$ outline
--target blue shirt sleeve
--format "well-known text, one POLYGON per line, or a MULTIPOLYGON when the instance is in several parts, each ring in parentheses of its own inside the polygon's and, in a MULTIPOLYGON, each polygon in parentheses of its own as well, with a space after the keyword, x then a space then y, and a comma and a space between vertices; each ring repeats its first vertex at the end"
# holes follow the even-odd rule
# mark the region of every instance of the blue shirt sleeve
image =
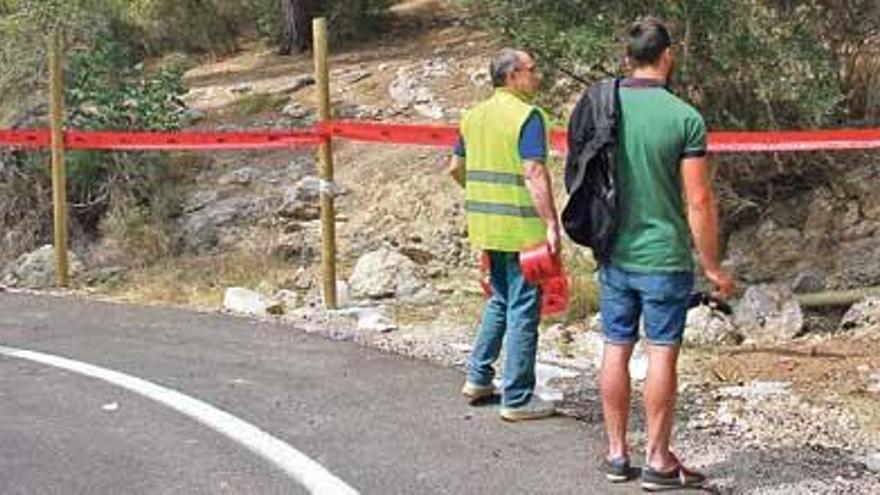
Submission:
POLYGON ((539 112, 535 109, 529 117, 523 126, 520 137, 519 148, 520 155, 522 160, 526 160, 545 161, 547 153, 545 124, 539 112))
POLYGON ((454 149, 454 154, 457 156, 462 158, 466 157, 464 138, 460 134, 454 149))

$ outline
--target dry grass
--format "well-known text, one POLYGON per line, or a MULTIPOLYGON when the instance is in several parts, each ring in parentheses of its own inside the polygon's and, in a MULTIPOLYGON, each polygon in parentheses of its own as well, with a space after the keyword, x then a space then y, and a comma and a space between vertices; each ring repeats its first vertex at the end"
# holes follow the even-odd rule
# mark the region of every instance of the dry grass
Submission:
POLYGON ((747 347, 726 347, 694 348, 683 354, 682 367, 687 373, 702 376, 709 382, 719 386, 740 384, 752 381, 780 381, 792 383, 792 387, 802 396, 817 401, 841 401, 856 414, 863 426, 874 431, 880 431, 880 410, 876 407, 878 394, 867 389, 867 374, 880 367, 880 327, 871 331, 865 332, 865 336, 843 336, 825 341, 797 341, 770 347, 751 348, 747 347))
POLYGON ((288 263, 271 257, 259 256, 244 251, 210 256, 193 256, 161 261, 151 266, 129 272, 128 281, 124 287, 106 289, 108 296, 135 303, 194 307, 204 309, 217 309, 221 307, 224 291, 230 287, 244 287, 270 296, 280 289, 289 286, 289 279, 298 268, 288 263))
POLYGON ((267 113, 276 113, 282 110, 290 99, 284 94, 254 93, 243 96, 234 102, 231 106, 232 111, 239 116, 250 117, 267 113))

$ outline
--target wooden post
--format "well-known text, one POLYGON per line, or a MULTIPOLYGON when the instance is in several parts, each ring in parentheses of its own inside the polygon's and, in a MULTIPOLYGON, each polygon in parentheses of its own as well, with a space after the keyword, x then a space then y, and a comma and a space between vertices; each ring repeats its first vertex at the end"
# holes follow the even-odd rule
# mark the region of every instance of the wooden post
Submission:
MULTIPOLYGON (((334 309, 337 305, 336 278, 336 264, 335 213, 332 186, 334 178, 334 172, 331 140, 329 138, 320 145, 318 155, 320 163, 320 175, 321 179, 320 200, 322 227, 322 262, 324 301, 326 309, 334 309)), ((322 123, 330 121, 331 117, 328 58, 327 25, 325 18, 316 18, 313 22, 313 48, 318 99, 318 120, 322 123)))
POLYGON ((49 37, 48 43, 49 47, 51 134, 51 157, 53 194, 54 236, 54 245, 56 261, 56 274, 57 282, 60 287, 67 287, 69 282, 68 250, 66 177, 65 168, 65 149, 63 123, 64 117, 63 92, 62 55, 62 43, 60 31, 56 29, 49 37))

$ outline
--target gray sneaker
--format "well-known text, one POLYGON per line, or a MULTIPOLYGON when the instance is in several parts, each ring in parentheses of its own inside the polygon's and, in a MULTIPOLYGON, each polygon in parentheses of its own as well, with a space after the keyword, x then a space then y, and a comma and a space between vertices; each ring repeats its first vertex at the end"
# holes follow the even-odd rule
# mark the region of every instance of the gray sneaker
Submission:
POLYGON ((494 385, 488 385, 484 386, 466 382, 461 390, 462 395, 466 396, 471 402, 479 401, 491 397, 497 393, 497 391, 494 385))
POLYGON ((540 419, 554 415, 556 411, 553 403, 545 401, 534 395, 533 395, 528 403, 522 406, 516 407, 501 407, 500 414, 503 419, 509 421, 520 421, 540 419))

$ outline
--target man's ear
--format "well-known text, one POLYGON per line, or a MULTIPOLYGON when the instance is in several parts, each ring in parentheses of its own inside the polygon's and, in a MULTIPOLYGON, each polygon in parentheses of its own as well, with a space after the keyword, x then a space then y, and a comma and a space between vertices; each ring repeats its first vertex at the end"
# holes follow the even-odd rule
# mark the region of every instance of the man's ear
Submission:
POLYGON ((663 61, 666 66, 670 68, 674 66, 675 60, 675 54, 673 50, 672 46, 669 46, 664 49, 662 56, 663 61))

